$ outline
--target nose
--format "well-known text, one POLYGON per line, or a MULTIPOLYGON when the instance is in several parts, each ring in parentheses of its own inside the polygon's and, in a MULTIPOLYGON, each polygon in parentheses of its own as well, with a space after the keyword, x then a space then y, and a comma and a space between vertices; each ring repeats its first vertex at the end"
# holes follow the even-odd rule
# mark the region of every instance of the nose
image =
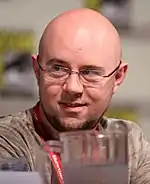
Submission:
POLYGON ((83 92, 83 86, 80 81, 79 78, 78 74, 76 73, 72 73, 69 77, 65 83, 63 87, 64 90, 71 95, 81 95, 83 92))

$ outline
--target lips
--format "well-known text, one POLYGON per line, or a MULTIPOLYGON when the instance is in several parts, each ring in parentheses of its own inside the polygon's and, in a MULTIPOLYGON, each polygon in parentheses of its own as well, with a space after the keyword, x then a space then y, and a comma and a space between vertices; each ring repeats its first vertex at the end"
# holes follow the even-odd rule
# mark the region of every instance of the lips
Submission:
POLYGON ((74 115, 73 116, 78 114, 82 112, 86 109, 87 105, 86 103, 72 103, 64 102, 60 102, 59 104, 62 111, 62 112, 67 113, 67 117, 68 115, 70 116, 74 115))
POLYGON ((68 107, 73 107, 71 108, 76 107, 82 107, 88 105, 85 103, 69 103, 65 102, 61 102, 58 104, 68 107))

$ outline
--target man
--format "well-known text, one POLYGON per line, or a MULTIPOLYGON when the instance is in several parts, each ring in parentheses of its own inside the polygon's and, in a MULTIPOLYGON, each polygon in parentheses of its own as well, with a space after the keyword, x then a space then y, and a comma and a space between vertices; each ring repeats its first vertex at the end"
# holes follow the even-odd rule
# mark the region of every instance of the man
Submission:
MULTIPOLYGON (((59 132, 86 129, 102 128, 106 130, 109 123, 114 123, 117 119, 108 119, 103 116, 113 95, 123 81, 127 72, 128 64, 121 62, 121 45, 119 36, 116 30, 110 22, 96 11, 85 9, 76 9, 62 13, 48 24, 42 36, 39 47, 39 54, 33 65, 39 88, 40 101, 34 108, 1 119, 0 128, 0 152, 1 158, 12 158, 24 157, 28 163, 28 169, 32 171, 43 171, 43 177, 46 183, 55 183, 56 176, 55 169, 51 168, 51 163, 49 158, 43 147, 43 140, 59 140, 59 132)), ((150 183, 150 145, 144 138, 140 128, 132 122, 124 121, 128 127, 129 139, 129 183, 136 184, 150 183)))

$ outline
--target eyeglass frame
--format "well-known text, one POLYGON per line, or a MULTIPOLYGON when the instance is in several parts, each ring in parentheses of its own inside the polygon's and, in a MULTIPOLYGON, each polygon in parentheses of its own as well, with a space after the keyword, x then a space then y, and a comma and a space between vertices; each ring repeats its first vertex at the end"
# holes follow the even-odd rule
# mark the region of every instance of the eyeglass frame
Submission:
MULTIPOLYGON (((121 59, 118 65, 113 71, 106 75, 100 76, 103 78, 107 78, 113 75, 119 68, 122 62, 122 61, 121 59)), ((80 75, 80 71, 75 71, 68 68, 67 68, 69 72, 68 74, 69 74, 67 78, 64 80, 67 80, 70 76, 70 75, 74 74, 78 74, 79 77, 80 75)), ((45 70, 40 64, 37 58, 37 63, 41 71, 43 71, 49 73, 46 68, 45 70)))

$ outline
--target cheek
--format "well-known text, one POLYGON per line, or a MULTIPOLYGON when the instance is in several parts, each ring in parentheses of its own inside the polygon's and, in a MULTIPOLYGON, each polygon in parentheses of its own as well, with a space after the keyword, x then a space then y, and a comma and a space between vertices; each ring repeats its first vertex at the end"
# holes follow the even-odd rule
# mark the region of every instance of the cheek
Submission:
POLYGON ((103 84, 100 85, 100 86, 93 88, 91 88, 87 90, 87 94, 90 99, 92 103, 104 105, 101 103, 107 103, 110 99, 112 95, 113 91, 113 85, 112 81, 108 81, 107 83, 103 84))
POLYGON ((44 100, 45 98, 45 101, 49 102, 49 100, 54 101, 55 101, 59 100, 61 92, 61 87, 60 85, 52 84, 48 81, 46 80, 42 80, 41 78, 40 83, 40 87, 39 85, 40 93, 40 97, 41 95, 44 100))
POLYGON ((89 93, 88 94, 89 100, 90 98, 90 103, 91 105, 89 107, 88 113, 90 116, 97 117, 101 116, 107 108, 111 99, 112 95, 112 90, 111 90, 107 88, 107 91, 106 88, 102 88, 100 89, 91 89, 89 93))

